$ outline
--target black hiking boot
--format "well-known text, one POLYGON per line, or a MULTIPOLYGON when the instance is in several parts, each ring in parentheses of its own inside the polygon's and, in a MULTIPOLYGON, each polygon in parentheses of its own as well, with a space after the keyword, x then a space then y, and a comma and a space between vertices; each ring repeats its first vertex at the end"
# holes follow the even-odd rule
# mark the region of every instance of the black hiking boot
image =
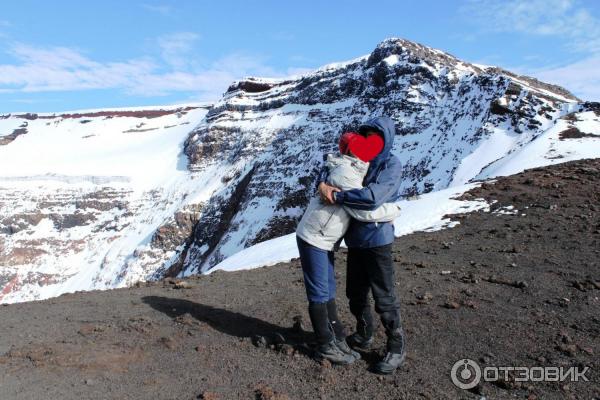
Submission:
POLYGON ((346 340, 349 346, 354 349, 359 350, 366 351, 370 349, 373 342, 373 336, 367 337, 362 336, 359 332, 355 332, 347 337, 346 340))
POLYGON ((370 349, 373 342, 373 319, 369 306, 365 307, 361 307, 358 311, 351 308, 351 312, 356 316, 356 328, 355 332, 348 336, 346 340, 350 347, 356 350, 366 351, 370 349))
POLYGON ((309 302, 309 313, 315 334, 317 344, 314 350, 314 356, 318 359, 327 359, 333 364, 347 365, 352 363, 356 360, 353 355, 345 352, 338 347, 336 338, 328 317, 327 303, 319 303, 309 302))
POLYGON ((314 354, 316 359, 325 359, 333 364, 340 365, 347 365, 351 364, 356 361, 356 358, 352 355, 345 352, 338 347, 335 340, 333 340, 325 344, 318 344, 315 349, 315 353, 314 354))

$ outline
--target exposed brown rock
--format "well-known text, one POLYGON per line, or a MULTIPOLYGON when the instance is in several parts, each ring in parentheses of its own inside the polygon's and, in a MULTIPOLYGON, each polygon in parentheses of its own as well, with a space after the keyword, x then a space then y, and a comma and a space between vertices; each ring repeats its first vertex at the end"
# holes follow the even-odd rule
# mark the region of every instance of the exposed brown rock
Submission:
POLYGON ((2 136, 0 136, 0 146, 2 145, 6 145, 10 143, 15 140, 18 136, 23 135, 27 133, 27 128, 16 128, 18 129, 14 129, 12 133, 8 135, 2 136))
POLYGON ((572 139, 588 137, 600 137, 600 135, 596 135, 582 132, 577 128, 576 127, 572 127, 562 131, 559 135, 559 140, 572 139))

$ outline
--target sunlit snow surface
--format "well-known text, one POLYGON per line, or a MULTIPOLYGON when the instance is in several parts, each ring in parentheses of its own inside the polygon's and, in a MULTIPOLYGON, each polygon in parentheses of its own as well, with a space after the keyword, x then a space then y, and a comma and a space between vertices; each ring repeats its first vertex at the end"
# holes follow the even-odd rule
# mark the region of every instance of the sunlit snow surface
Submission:
MULTIPOLYGON (((186 157, 182 154, 183 142, 191 129, 201 121, 206 113, 207 105, 189 105, 196 107, 186 112, 148 118, 118 116, 81 118, 39 118, 31 120, 20 118, 0 119, 0 132, 6 133, 26 124, 27 133, 17 137, 13 142, 0 147, 0 218, 14 217, 14 227, 27 218, 36 218, 27 228, 0 237, 0 249, 4 259, 0 264, 0 277, 12 277, 0 290, 0 302, 15 302, 52 297, 67 292, 124 286, 146 278, 150 272, 141 259, 131 256, 135 251, 147 245, 154 231, 168 218, 187 203, 209 195, 216 187, 205 182, 219 182, 220 172, 214 167, 195 175, 186 170, 186 157), (66 229, 57 229, 56 224, 61 222, 64 215, 89 217, 89 221, 66 229)), ((175 109, 167 106, 164 110, 175 109)))
MULTIPOLYGON (((488 204, 483 199, 470 201, 460 201, 453 198, 478 185, 476 184, 468 184, 422 195, 417 199, 398 202, 402 210, 402 215, 394 221, 395 235, 401 236, 420 231, 433 231, 448 227, 453 226, 449 219, 443 217, 448 214, 456 214, 470 212, 481 209, 488 209, 488 204)), ((218 264, 209 273, 217 270, 232 271, 250 269, 288 261, 299 256, 296 244, 295 234, 291 234, 264 242, 241 251, 218 264)))
MULTIPOLYGON (((543 133, 529 142, 517 146, 505 156, 486 167, 477 175, 475 179, 483 179, 498 176, 505 176, 515 174, 527 169, 580 159, 600 157, 600 117, 591 111, 576 114, 577 120, 571 122, 561 119, 543 133), (577 128, 582 133, 597 136, 574 139, 560 140, 560 133, 571 127, 577 128)), ((496 144, 492 143, 489 147, 493 148, 496 144)), ((506 138, 498 140, 504 142, 506 138)))

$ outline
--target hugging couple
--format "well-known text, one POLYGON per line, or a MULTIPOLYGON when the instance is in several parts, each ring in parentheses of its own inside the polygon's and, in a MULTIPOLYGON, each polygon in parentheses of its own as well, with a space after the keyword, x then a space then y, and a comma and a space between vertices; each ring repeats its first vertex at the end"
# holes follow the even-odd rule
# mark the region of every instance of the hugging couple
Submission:
POLYGON ((401 164, 398 158, 391 153, 395 132, 394 122, 388 117, 378 117, 369 120, 360 126, 357 132, 346 132, 339 139, 339 154, 328 154, 326 162, 317 179, 318 195, 312 198, 297 228, 296 236, 309 306, 309 313, 317 343, 315 354, 318 359, 326 359, 335 364, 350 364, 362 357, 356 350, 366 351, 372 346, 374 333, 372 312, 368 296, 370 290, 387 336, 387 354, 373 368, 374 372, 381 374, 391 374, 405 361, 405 338, 401 323, 399 302, 395 293, 394 265, 391 252, 394 239, 393 219, 399 215, 400 208, 392 202, 396 200, 400 184, 401 164), (348 336, 338 317, 335 300, 336 290, 334 267, 334 251, 338 250, 342 238, 348 247, 346 292, 351 313, 356 317, 356 331, 348 336))

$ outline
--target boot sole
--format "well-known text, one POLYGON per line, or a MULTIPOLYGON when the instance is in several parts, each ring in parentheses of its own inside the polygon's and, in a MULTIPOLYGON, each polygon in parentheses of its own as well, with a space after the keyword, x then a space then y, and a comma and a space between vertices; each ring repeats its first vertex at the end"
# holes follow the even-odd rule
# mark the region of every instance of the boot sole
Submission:
POLYGON ((328 360, 331 364, 336 365, 348 365, 353 364, 356 360, 355 358, 351 356, 351 360, 343 361, 337 360, 333 360, 327 357, 318 354, 313 357, 318 361, 328 360))

